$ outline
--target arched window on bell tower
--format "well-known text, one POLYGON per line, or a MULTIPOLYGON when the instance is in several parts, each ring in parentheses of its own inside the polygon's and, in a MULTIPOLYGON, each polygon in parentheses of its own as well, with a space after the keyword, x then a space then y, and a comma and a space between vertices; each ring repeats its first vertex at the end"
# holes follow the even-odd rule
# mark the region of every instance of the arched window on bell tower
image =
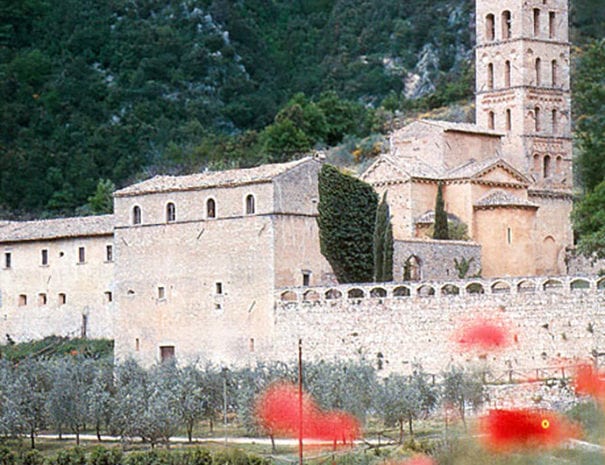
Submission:
POLYGON ((495 127, 495 115, 493 111, 490 111, 488 114, 488 128, 490 129, 494 129, 495 127))
POLYGON ((558 65, 557 60, 552 60, 551 65, 551 77, 552 87, 556 87, 558 84, 558 65))
POLYGON ((558 132, 558 114, 556 109, 554 109, 553 108, 551 118, 552 116, 552 129, 553 135, 556 135, 558 132))
POLYGON ((511 111, 510 109, 506 109, 505 119, 506 129, 508 131, 510 131, 512 128, 512 118, 511 111))
POLYGON ((557 175, 558 174, 562 174, 562 157, 557 155, 555 167, 557 175))
POLYGON ((542 79, 541 78, 541 60, 540 58, 536 58, 535 63, 535 70, 536 82, 536 86, 540 86, 541 84, 542 79))
POLYGON ((551 175, 551 158, 549 155, 545 155, 543 161, 543 176, 545 179, 550 177, 551 175))
POLYGON ((502 36, 502 40, 506 40, 511 38, 512 28, 511 12, 507 10, 503 11, 501 16, 502 36))
POLYGON ((556 16, 555 12, 549 12, 549 38, 551 39, 555 39, 556 37, 556 16))
POLYGON ((533 169, 535 173, 538 173, 540 169, 540 158, 539 154, 534 154, 533 159, 533 169))
POLYGON ((487 68, 487 88, 491 91, 494 87, 494 70, 493 63, 488 63, 487 68))
POLYGON ((540 33, 540 9, 536 7, 533 11, 533 33, 534 37, 539 37, 540 33))
POLYGON ((508 88, 509 87, 511 86, 511 64, 509 60, 508 59, 505 63, 504 70, 504 86, 508 88))
POLYGON ((540 123, 540 109, 539 107, 535 107, 534 111, 535 127, 535 132, 539 132, 541 130, 540 123))
POLYGON ((487 42, 488 41, 494 41, 495 39, 495 32, 494 15, 489 13, 486 17, 485 26, 486 28, 485 33, 487 42))

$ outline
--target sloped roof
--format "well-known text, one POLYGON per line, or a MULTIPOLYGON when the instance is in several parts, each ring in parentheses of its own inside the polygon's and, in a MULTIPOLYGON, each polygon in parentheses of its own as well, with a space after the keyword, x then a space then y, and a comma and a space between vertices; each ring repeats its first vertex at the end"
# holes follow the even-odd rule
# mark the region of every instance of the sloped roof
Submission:
MULTIPOLYGON (((433 224, 435 221, 435 214, 434 210, 429 210, 418 217, 414 222, 414 223, 418 225, 423 224, 433 224)), ((455 223, 462 223, 461 219, 453 213, 446 212, 448 221, 451 221, 455 223)))
POLYGON ((362 174, 361 178, 364 179, 381 164, 386 163, 390 165, 395 171, 407 177, 419 178, 438 179, 441 177, 440 172, 436 169, 415 157, 399 157, 397 158, 390 155, 383 154, 362 174))
POLYGON ((0 242, 8 242, 42 240, 76 237, 108 235, 113 234, 114 222, 114 215, 101 215, 99 216, 77 217, 45 220, 9 222, 0 226, 0 242))
POLYGON ((497 207, 510 207, 533 208, 539 208, 538 205, 517 197, 505 191, 497 190, 489 193, 477 201, 473 206, 480 209, 484 208, 497 207))
POLYGON ((500 157, 494 157, 479 161, 472 159, 466 163, 452 169, 445 174, 444 179, 463 179, 476 178, 499 167, 506 171, 520 182, 524 184, 530 184, 530 181, 524 175, 505 160, 500 157))
POLYGON ((224 171, 206 172, 180 176, 159 175, 149 179, 129 186, 113 193, 115 197, 129 196, 152 193, 199 189, 213 187, 221 187, 243 185, 270 181, 279 175, 295 167, 314 159, 310 157, 286 163, 274 164, 267 164, 252 168, 226 170, 224 171))
POLYGON ((499 137, 503 137, 505 134, 501 132, 494 130, 483 128, 475 124, 467 123, 461 123, 438 120, 421 119, 420 122, 441 128, 442 130, 447 131, 464 132, 468 133, 481 134, 499 137))

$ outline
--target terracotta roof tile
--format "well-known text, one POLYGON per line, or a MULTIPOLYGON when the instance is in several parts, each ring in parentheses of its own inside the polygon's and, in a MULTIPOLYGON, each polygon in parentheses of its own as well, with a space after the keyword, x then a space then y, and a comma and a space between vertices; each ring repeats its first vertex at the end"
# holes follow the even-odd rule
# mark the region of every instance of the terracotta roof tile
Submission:
POLYGON ((494 130, 483 128, 475 124, 467 123, 461 123, 436 120, 420 119, 421 122, 439 127, 445 131, 452 131, 472 133, 480 134, 484 134, 494 136, 504 136, 505 134, 501 132, 494 130))
POLYGON ((310 156, 302 159, 286 163, 276 164, 267 164, 252 168, 226 170, 222 171, 206 172, 180 176, 174 176, 160 175, 124 188, 114 192, 114 196, 119 197, 161 192, 198 189, 223 186, 233 186, 270 181, 277 176, 291 169, 312 159, 310 156))
POLYGON ((6 224, 0 224, 0 242, 9 242, 39 240, 87 236, 110 235, 113 233, 114 221, 114 215, 102 215, 98 216, 78 217, 44 220, 7 222, 6 224))
POLYGON ((475 207, 484 208, 494 207, 499 206, 533 208, 538 208, 538 205, 523 199, 517 197, 505 191, 497 190, 489 193, 477 201, 474 205, 475 207))

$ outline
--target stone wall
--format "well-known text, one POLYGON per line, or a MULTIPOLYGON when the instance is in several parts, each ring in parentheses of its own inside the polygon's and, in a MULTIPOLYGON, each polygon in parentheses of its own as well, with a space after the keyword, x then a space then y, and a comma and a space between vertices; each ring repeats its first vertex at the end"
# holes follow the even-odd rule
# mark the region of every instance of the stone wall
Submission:
POLYGON ((113 235, 35 240, 1 244, 5 253, 11 252, 11 267, 4 266, 0 271, 0 340, 2 344, 7 334, 17 343, 53 335, 77 337, 83 335, 94 338, 112 338, 114 334, 113 319, 115 314, 113 277, 114 269, 113 235), (46 264, 41 263, 41 253, 46 250, 46 264), (79 249, 83 250, 81 262, 79 249), (112 251, 108 257, 108 246, 112 251))
POLYGON ((437 373, 452 364, 470 365, 487 364, 495 376, 504 373, 524 373, 528 379, 536 369, 571 365, 592 360, 591 355, 605 353, 605 279, 563 277, 559 278, 526 278, 437 282, 379 285, 351 285, 338 287, 281 289, 276 296, 274 343, 271 358, 280 359, 294 356, 298 339, 302 339, 306 359, 357 358, 362 355, 371 362, 382 365, 388 370, 407 372, 418 362, 428 372, 437 373), (479 318, 492 318, 508 330, 509 347, 496 353, 463 352, 456 340, 457 331, 464 325, 479 318))
MULTIPOLYGON (((455 261, 462 262, 464 259, 471 262, 466 277, 477 274, 481 268, 481 246, 473 242, 457 241, 441 241, 425 239, 413 239, 394 242, 393 265, 393 280, 400 283, 404 278, 406 264, 413 255, 418 261, 420 266, 419 275, 422 280, 445 280, 459 277, 455 261)), ((414 270, 409 270, 412 275, 414 270)))

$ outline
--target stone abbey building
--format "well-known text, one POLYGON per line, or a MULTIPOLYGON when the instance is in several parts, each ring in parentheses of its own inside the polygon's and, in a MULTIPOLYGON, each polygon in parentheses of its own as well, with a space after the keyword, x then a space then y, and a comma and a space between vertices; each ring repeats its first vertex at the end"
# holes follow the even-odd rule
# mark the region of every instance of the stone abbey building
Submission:
MULTIPOLYGON (((442 286, 401 286, 399 290, 357 291, 333 286, 330 266, 320 253, 317 223, 317 177, 321 162, 311 157, 291 162, 254 168, 178 176, 158 176, 114 192, 114 215, 1 224, 0 333, 18 341, 54 334, 114 338, 117 358, 133 357, 147 365, 176 355, 180 360, 210 360, 223 363, 239 363, 276 356, 305 331, 287 323, 300 320, 287 312, 289 300, 317 306, 305 311, 319 317, 332 298, 347 299, 352 304, 362 297, 374 297, 384 314, 385 299, 447 295, 451 298, 466 299, 473 293, 461 284, 442 286)), ((565 275, 564 250, 573 242, 570 223, 572 174, 567 0, 477 0, 476 95, 476 125, 420 120, 390 134, 389 152, 379 157, 361 176, 380 193, 388 190, 395 240, 394 281, 455 278, 455 259, 472 260, 475 274, 481 267, 483 278, 565 275), (436 243, 426 238, 438 185, 442 183, 447 212, 467 226, 470 240, 436 243)), ((477 280, 473 289, 488 289, 489 305, 506 305, 502 283, 477 280)), ((337 315, 330 325, 325 355, 343 355, 329 346, 339 343, 337 315)), ((388 353, 376 346, 389 344, 369 338, 362 351, 388 353)), ((601 283, 583 281, 577 289, 601 290, 601 283)), ((547 280, 533 286, 540 291, 558 287, 547 280)), ((363 316, 345 311, 348 327, 363 316)), ((507 288, 518 306, 517 283, 507 288)), ((319 339, 314 349, 320 357, 323 343, 319 339)), ((390 313, 388 328, 399 328, 390 313)), ((603 320, 597 305, 590 314, 603 320)))

